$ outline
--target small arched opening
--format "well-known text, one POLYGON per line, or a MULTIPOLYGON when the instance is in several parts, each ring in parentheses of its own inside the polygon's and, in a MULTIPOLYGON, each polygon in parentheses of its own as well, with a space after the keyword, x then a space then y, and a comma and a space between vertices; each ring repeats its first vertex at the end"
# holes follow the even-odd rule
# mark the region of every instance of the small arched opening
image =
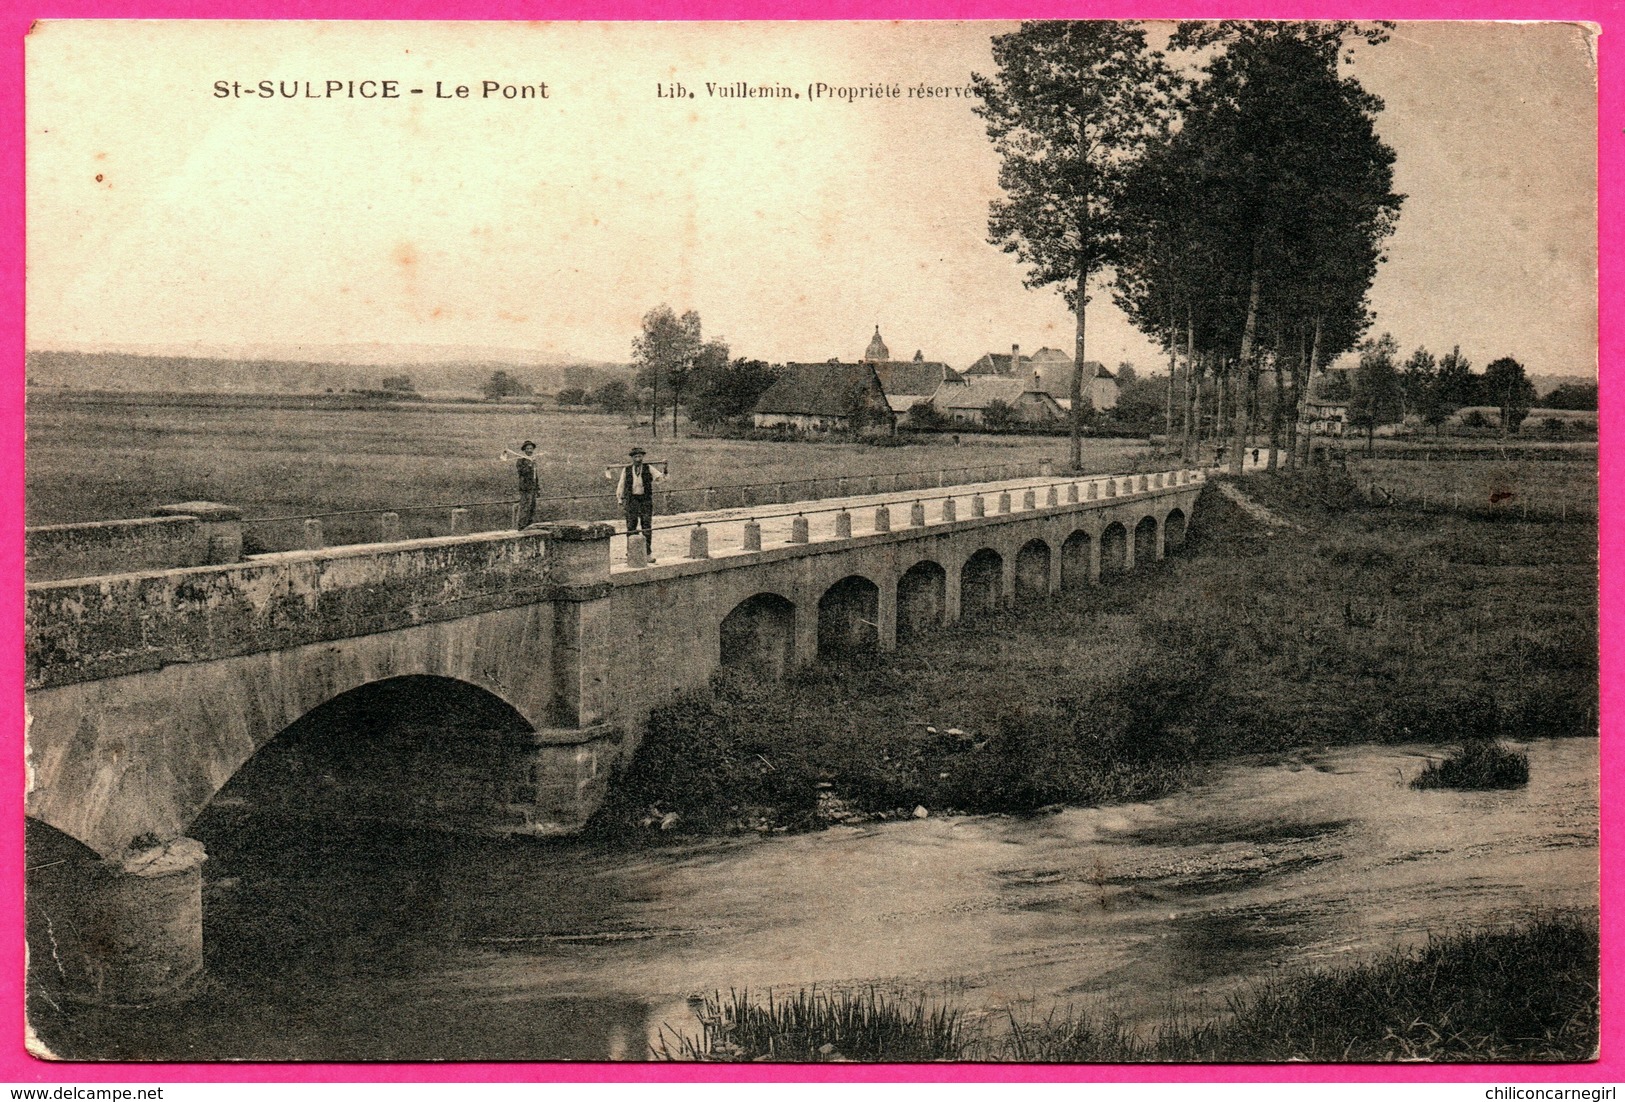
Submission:
POLYGON ((946 571, 939 563, 927 560, 915 564, 898 580, 897 597, 897 640, 900 645, 942 626, 946 604, 946 571))
POLYGON ((1187 524, 1185 516, 1181 509, 1175 508, 1168 513, 1163 525, 1164 544, 1167 551, 1172 551, 1182 546, 1185 540, 1187 524))
POLYGON ((1089 533, 1080 530, 1072 532, 1063 543, 1061 551, 1061 584, 1063 591, 1072 592, 1087 588, 1090 582, 1089 562, 1092 538, 1089 533))
POLYGON ((1027 603, 1047 596, 1049 591, 1049 578, 1051 563, 1051 552, 1048 544, 1042 539, 1034 538, 1022 546, 1016 557, 1014 585, 1016 603, 1027 603))
POLYGON ((775 593, 759 593, 739 603, 724 619, 720 627, 720 664, 724 667, 744 671, 762 680, 780 681, 793 666, 795 605, 785 598, 775 593))
POLYGON ((984 548, 974 553, 965 563, 961 571, 960 594, 962 619, 994 612, 999 608, 1003 599, 1003 559, 995 550, 984 548))
POLYGON ((1127 530, 1120 522, 1112 522, 1103 531, 1100 538, 1101 572, 1102 577, 1114 576, 1123 573, 1126 568, 1127 544, 1127 530))
POLYGON ((878 646, 878 624, 879 590, 875 583, 860 575, 853 575, 842 579, 828 588, 820 599, 818 607, 818 653, 821 660, 875 650, 878 646))
POLYGON ((1158 559, 1158 525, 1155 515, 1148 515, 1138 522, 1134 531, 1134 549, 1136 568, 1141 569, 1153 566, 1158 559))

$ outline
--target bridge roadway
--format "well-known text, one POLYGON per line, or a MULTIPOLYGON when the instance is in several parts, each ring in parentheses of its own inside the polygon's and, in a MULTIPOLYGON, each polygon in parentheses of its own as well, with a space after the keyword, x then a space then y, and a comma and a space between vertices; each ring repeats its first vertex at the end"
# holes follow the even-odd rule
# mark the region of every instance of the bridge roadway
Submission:
MULTIPOLYGON (((876 509, 887 507, 890 530, 923 527, 910 520, 914 504, 923 505, 925 529, 944 526, 974 516, 974 500, 980 496, 987 516, 998 514, 1001 494, 1010 494, 1009 512, 1018 513, 1068 501, 1068 487, 1077 485, 1079 501, 1089 500, 1091 486, 1097 498, 1108 497, 1107 484, 1112 483, 1118 497, 1137 493, 1138 476, 1077 475, 1029 477, 927 489, 855 495, 811 500, 659 515, 654 517, 651 556, 655 564, 690 559, 695 527, 704 526, 708 557, 714 559, 746 554, 777 545, 791 545, 797 517, 806 518, 808 543, 815 544, 876 531, 876 509), (746 548, 746 526, 754 520, 759 527, 759 548, 746 548), (838 534, 837 515, 844 511, 851 515, 851 532, 838 534), (1057 488, 1056 502, 1048 502, 1049 487, 1057 488), (1033 506, 1025 505, 1027 491, 1034 493, 1033 506), (953 502, 952 514, 944 513, 947 502, 953 502)), ((611 553, 611 572, 618 575, 639 568, 629 561, 628 541, 619 535, 627 530, 623 519, 618 521, 611 553)))

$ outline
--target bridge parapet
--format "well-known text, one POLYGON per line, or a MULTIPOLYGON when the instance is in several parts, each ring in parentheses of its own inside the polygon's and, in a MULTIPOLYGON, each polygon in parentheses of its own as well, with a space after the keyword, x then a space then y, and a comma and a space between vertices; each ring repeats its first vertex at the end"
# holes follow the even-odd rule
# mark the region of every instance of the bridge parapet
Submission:
POLYGON ((235 508, 210 502, 191 502, 157 507, 153 517, 32 527, 25 530, 26 575, 35 581, 82 577, 144 569, 174 568, 234 562, 241 558, 242 536, 241 512, 235 508))
POLYGON ((26 596, 25 679, 29 690, 158 669, 174 663, 197 662, 391 630, 556 599, 581 600, 603 595, 608 589, 608 525, 561 524, 534 527, 522 533, 492 533, 254 556, 244 562, 29 583, 26 596))

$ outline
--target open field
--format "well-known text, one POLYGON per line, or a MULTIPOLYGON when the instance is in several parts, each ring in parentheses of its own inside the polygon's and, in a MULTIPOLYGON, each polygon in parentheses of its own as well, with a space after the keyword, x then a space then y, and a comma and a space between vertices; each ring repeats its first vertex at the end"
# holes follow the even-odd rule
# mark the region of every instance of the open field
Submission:
POLYGON ((1383 458, 1380 452, 1377 459, 1349 459, 1349 471, 1366 495, 1379 502, 1392 498, 1397 503, 1412 507, 1474 512, 1485 516, 1548 517, 1596 517, 1598 505, 1597 467, 1594 459, 1514 459, 1484 458, 1471 461, 1443 461, 1383 458))
POLYGON ((1241 482, 1246 494, 1302 527, 1266 530, 1213 490, 1205 491, 1186 549, 1154 568, 943 630, 897 651, 812 667, 786 683, 765 685, 735 675, 654 714, 637 758, 599 817, 603 830, 631 831, 649 806, 678 812, 689 829, 819 825, 831 806, 904 816, 913 808, 1002 811, 1152 798, 1179 789, 1216 760, 1305 746, 1396 741, 1453 744, 1469 738, 1596 735, 1598 690, 1596 528, 1589 520, 1556 521, 1366 506, 1356 486, 1333 467, 1295 477, 1254 475, 1241 482))
MULTIPOLYGON (((496 457, 527 438, 537 440, 542 497, 537 519, 612 517, 616 510, 603 467, 621 462, 633 443, 647 447, 653 460, 670 460, 669 489, 762 485, 766 500, 837 495, 840 477, 885 477, 898 473, 1065 460, 1065 439, 979 436, 933 437, 926 443, 891 448, 840 442, 787 444, 687 437, 650 441, 649 428, 630 429, 623 415, 533 413, 522 407, 468 406, 341 408, 317 401, 300 408, 284 398, 258 402, 237 396, 210 403, 194 395, 175 398, 37 398, 28 406, 27 513, 30 526, 144 516, 156 505, 193 500, 218 501, 243 508, 251 547, 264 551, 298 546, 302 531, 297 521, 251 523, 256 518, 307 516, 353 510, 398 510, 408 538, 446 533, 452 503, 490 503, 470 511, 473 529, 506 527, 516 495, 514 468, 496 457), (822 479, 824 484, 780 487, 779 482, 822 479)), ((1132 441, 1086 441, 1085 468, 1093 472, 1126 471, 1154 462, 1144 444, 1132 441)), ((329 517, 324 522, 328 543, 356 542, 375 537, 375 516, 329 517)), ((703 495, 677 493, 657 502, 660 513, 704 508, 703 495)), ((746 503, 736 489, 713 501, 719 507, 746 503)), ((966 472, 958 481, 1003 476, 966 472)))

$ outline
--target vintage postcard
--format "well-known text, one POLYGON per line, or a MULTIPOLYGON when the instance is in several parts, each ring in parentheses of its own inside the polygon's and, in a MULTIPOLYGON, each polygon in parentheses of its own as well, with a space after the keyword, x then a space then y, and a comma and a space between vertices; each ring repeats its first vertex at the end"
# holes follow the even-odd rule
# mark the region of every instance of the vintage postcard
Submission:
POLYGON ((27 35, 27 1045, 59 1061, 580 1061, 1086 1063, 1550 1062, 1553 1078, 1582 1074, 1599 1049, 1597 28, 1575 23, 1157 21, 618 23, 44 21, 27 35))

